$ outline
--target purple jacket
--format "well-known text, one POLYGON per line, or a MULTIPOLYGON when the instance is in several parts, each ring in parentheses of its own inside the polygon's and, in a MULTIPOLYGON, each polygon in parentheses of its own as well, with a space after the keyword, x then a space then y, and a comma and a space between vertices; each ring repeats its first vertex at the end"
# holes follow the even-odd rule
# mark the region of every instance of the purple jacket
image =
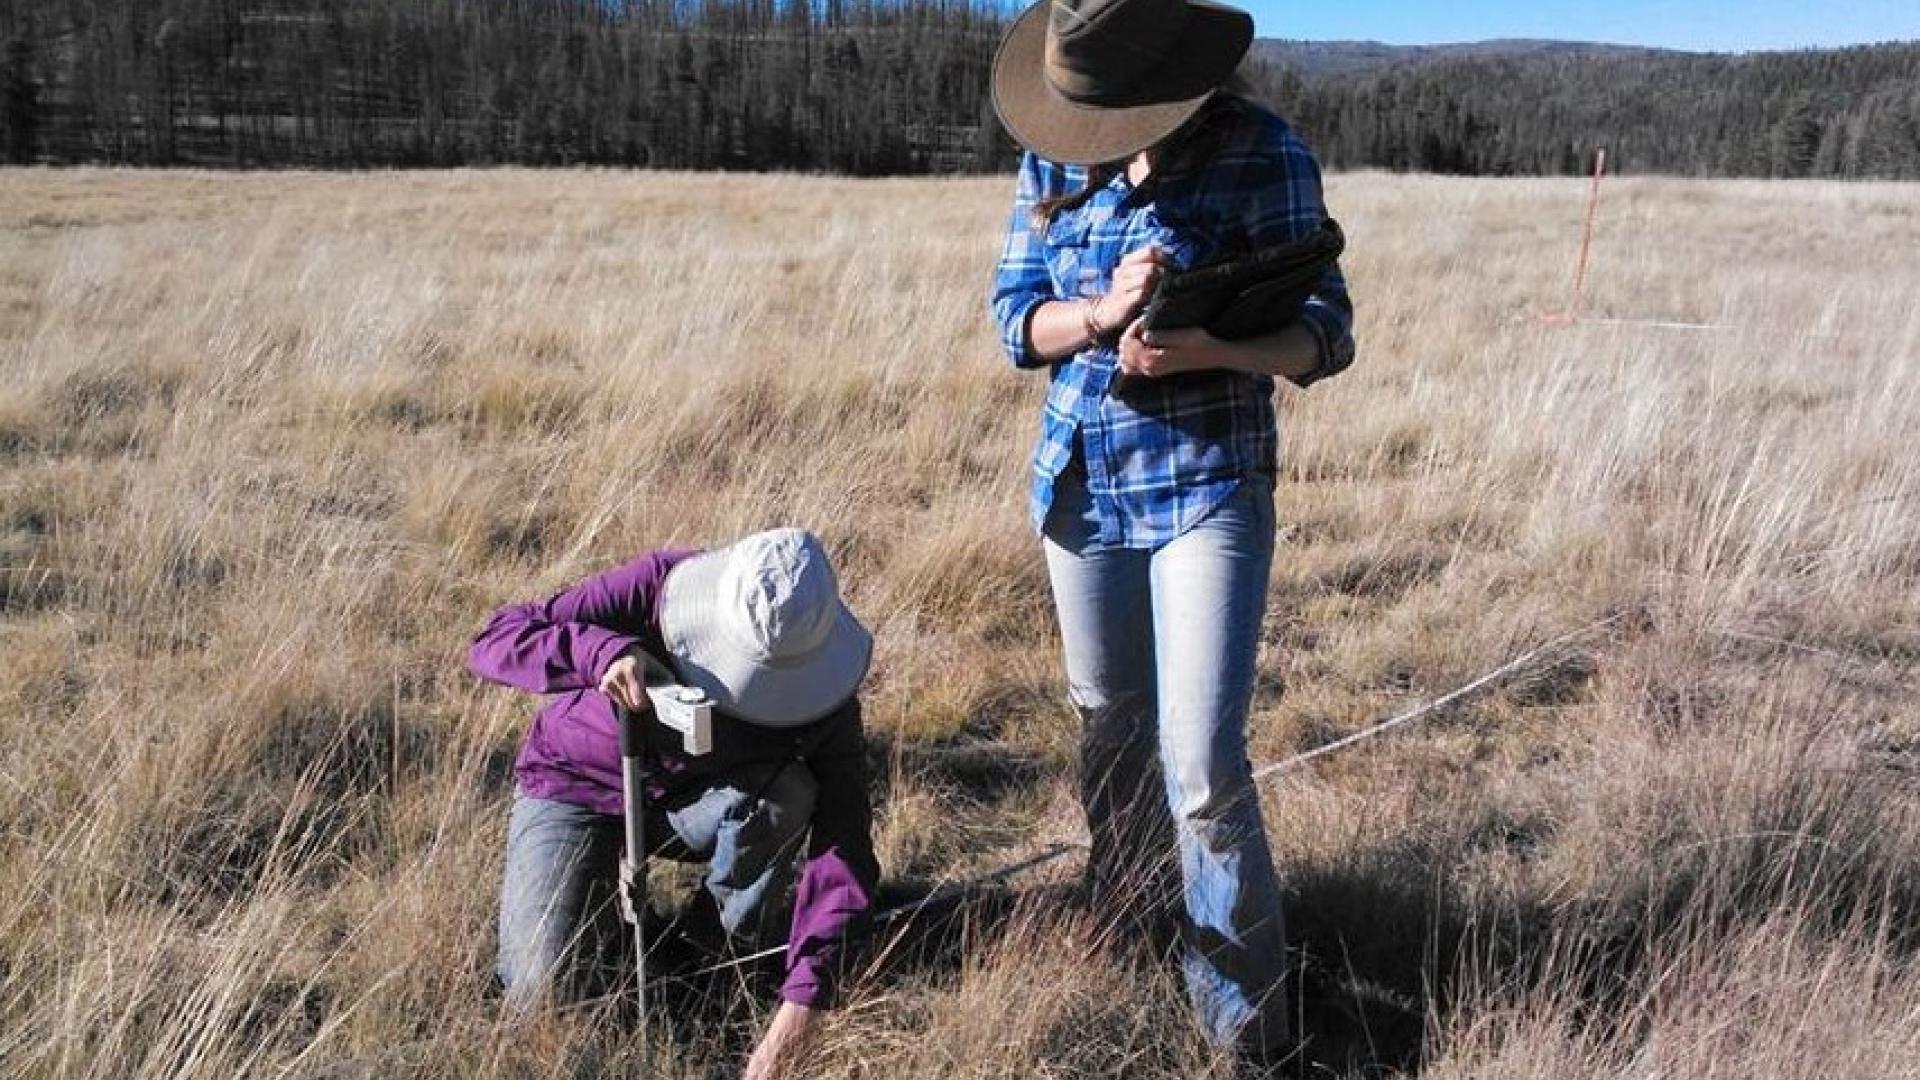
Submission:
MULTIPOLYGON (((534 693, 555 695, 538 714, 521 747, 515 768, 519 787, 528 796, 576 804, 611 816, 623 813, 618 727, 610 700, 596 689, 610 662, 635 644, 664 661, 667 657, 656 613, 669 569, 696 551, 663 550, 649 553, 538 602, 511 605, 497 611, 470 647, 469 666, 483 678, 534 693)), ((836 947, 868 917, 879 874, 872 846, 864 746, 857 702, 806 728, 775 731, 715 717, 715 753, 688 760, 660 742, 649 749, 657 782, 647 793, 650 801, 671 802, 677 792, 709 787, 734 766, 801 753, 818 784, 806 860, 798 880, 782 998, 818 1008, 834 998, 832 966, 836 947)))

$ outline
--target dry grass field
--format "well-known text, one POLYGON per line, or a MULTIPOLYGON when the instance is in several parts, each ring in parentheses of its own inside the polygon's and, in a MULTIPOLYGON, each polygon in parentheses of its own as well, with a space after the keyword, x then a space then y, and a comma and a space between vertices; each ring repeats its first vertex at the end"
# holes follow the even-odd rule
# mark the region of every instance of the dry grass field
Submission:
MULTIPOLYGON (((713 543, 775 522, 809 525, 828 539, 879 648, 868 690, 882 863, 901 894, 988 870, 1074 836, 1073 747, 1040 551, 1024 523, 1024 464, 1044 387, 1000 359, 983 303, 1011 181, 885 181, 524 171, 334 176, 0 171, 0 1074, 18 1078, 631 1076, 639 1047, 612 1007, 588 1005, 510 1030, 488 993, 510 758, 534 702, 471 678, 463 647, 487 612, 663 542, 713 543)), ((1589 307, 1597 317, 1716 323, 1710 330, 1540 323, 1563 300, 1585 188, 1579 181, 1333 176, 1328 200, 1349 228, 1362 357, 1347 375, 1285 400, 1281 535, 1251 740, 1261 763, 1322 744, 1445 691, 1566 630, 1615 619, 1483 695, 1266 784, 1263 797, 1298 950, 1295 1006, 1309 1043, 1290 1076, 1564 1079, 1920 1077, 1920 191, 1893 186, 1622 180, 1606 192, 1589 307)), ((807 1070, 818 1077, 1223 1077, 1189 1023, 1173 972, 1075 904, 1068 858, 872 955, 807 1070)), ((772 998, 757 976, 686 983, 658 1048, 668 1077, 727 1076, 772 998)))

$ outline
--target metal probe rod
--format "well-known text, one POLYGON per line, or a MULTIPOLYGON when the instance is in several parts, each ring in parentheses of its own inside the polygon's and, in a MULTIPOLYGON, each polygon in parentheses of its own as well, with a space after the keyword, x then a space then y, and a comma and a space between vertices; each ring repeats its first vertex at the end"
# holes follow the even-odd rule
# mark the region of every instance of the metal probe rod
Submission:
POLYGON ((647 872, 647 853, 644 831, 644 800, 647 775, 643 759, 642 714, 616 704, 615 709, 620 731, 625 849, 619 873, 619 900, 622 916, 632 924, 636 966, 635 973, 637 1018, 640 1038, 641 1076, 650 1076, 650 1032, 647 998, 645 916, 648 905, 647 872))

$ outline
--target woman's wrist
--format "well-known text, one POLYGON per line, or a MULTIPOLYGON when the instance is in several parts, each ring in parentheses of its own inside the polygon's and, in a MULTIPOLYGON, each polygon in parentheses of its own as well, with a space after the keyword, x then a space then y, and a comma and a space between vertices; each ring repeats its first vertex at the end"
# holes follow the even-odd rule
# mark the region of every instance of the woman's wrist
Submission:
POLYGON ((786 1001, 780 1008, 751 1055, 744 1074, 745 1080, 769 1080, 789 1073, 797 1061, 808 1052, 819 1014, 816 1008, 786 1001))
POLYGON ((1106 339, 1111 333, 1111 328, 1104 325, 1099 317, 1100 299, 1090 298, 1082 302, 1081 312, 1083 329, 1087 336, 1087 345, 1097 344, 1106 339))
POLYGON ((1107 323, 1103 317, 1106 307, 1093 298, 1075 297, 1057 297, 1037 306, 1029 319, 1026 338, 1028 352, 1039 361, 1050 364, 1060 362, 1093 345, 1111 343, 1117 336, 1119 327, 1107 323), (1089 325, 1090 314, 1094 324, 1089 325))

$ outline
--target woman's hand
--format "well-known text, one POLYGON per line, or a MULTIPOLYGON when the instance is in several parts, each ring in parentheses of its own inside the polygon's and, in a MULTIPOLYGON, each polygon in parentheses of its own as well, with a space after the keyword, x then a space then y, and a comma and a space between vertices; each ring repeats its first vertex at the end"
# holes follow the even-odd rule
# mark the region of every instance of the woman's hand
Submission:
POLYGON ((790 1002, 783 1002, 748 1062, 741 1080, 776 1080, 789 1072, 809 1048, 819 1017, 819 1009, 790 1002))
POLYGON ((1230 366, 1227 345, 1204 329, 1192 328, 1155 332, 1150 342, 1144 332, 1142 320, 1136 319, 1128 326, 1119 343, 1118 357, 1121 370, 1130 375, 1159 378, 1184 372, 1230 366))
POLYGON ((1166 270, 1167 258, 1158 246, 1149 245, 1129 253, 1123 257, 1114 271, 1111 290, 1093 302, 1092 320, 1105 334, 1132 322, 1152 296, 1166 270))
POLYGON ((645 692, 643 659, 632 650, 621 654, 611 663, 599 683, 599 689, 617 705, 633 712, 641 712, 651 707, 645 692))

